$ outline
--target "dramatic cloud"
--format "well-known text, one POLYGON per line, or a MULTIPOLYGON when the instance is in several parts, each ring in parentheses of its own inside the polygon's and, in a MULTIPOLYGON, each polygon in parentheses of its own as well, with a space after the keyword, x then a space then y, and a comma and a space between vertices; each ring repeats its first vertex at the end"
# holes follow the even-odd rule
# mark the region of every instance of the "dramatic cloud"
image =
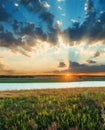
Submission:
MULTIPOLYGON (((105 72, 105 65, 96 65, 82 64, 78 64, 80 63, 70 61, 69 72, 76 73, 86 73, 99 72, 105 72)), ((90 64, 91 64, 91 63, 90 62, 90 64)))
POLYGON ((13 33, 7 31, 5 32, 1 32, 0 35, 0 46, 9 47, 13 47, 11 46, 17 45, 22 42, 19 40, 21 39, 16 39, 13 34, 13 33))
POLYGON ((47 11, 50 7, 50 6, 46 1, 36 0, 20 0, 20 4, 21 4, 31 12, 36 13, 41 13, 47 11))
MULTIPOLYGON (((2 24, 0 24, 0 46, 10 48, 13 52, 18 51, 23 54, 26 55, 27 51, 31 51, 31 48, 35 46, 36 46, 38 39, 42 40, 43 41, 47 41, 47 42, 56 44, 57 34, 57 29, 53 27, 54 21, 54 16, 52 13, 48 12, 48 10, 50 7, 50 6, 46 1, 34 0, 21 0, 14 3, 14 7, 15 5, 17 7, 22 5, 24 8, 22 9, 27 9, 29 14, 36 16, 37 15, 39 21, 43 20, 42 21, 46 24, 43 25, 37 26, 36 27, 35 22, 31 22, 26 20, 25 21, 23 20, 15 19, 14 16, 15 13, 20 13, 18 9, 16 12, 13 12, 12 7, 13 9, 12 4, 11 7, 11 18, 10 16, 8 12, 10 12, 5 8, 5 4, 11 4, 13 3, 9 1, 2 1, 1 5, 0 6, 0 22, 1 20, 2 24), (43 28, 46 28, 46 32, 45 32, 43 28), (6 26, 5 24, 6 22, 6 26)), ((22 18, 22 14, 21 12, 21 16, 22 18)))
MULTIPOLYGON (((83 38, 85 37, 86 39, 86 37, 91 41, 88 43, 92 43, 101 40, 105 40, 104 33, 105 35, 105 10, 101 10, 100 12, 96 12, 94 6, 94 4, 92 0, 87 0, 85 6, 84 5, 85 15, 85 19, 83 23, 81 25, 77 20, 73 19, 71 20, 72 22, 72 27, 70 27, 64 31, 65 34, 66 32, 69 36, 71 40, 75 41, 79 41, 83 38)), ((102 43, 104 43, 103 41, 102 43)))
POLYGON ((21 36, 26 35, 34 35, 35 31, 35 24, 30 22, 19 22, 16 20, 14 20, 12 26, 15 32, 16 33, 21 36))
POLYGON ((53 25, 54 19, 54 15, 49 12, 44 12, 46 13, 42 13, 40 16, 41 19, 48 24, 48 26, 50 29, 53 25))
POLYGON ((94 58, 99 57, 101 53, 98 51, 94 54, 94 58))
POLYGON ((7 31, 8 32, 4 32, 0 33, 0 45, 1 47, 5 47, 11 49, 12 52, 14 52, 18 51, 24 55, 28 56, 28 54, 24 51, 28 51, 26 52, 31 51, 31 47, 35 45, 35 43, 33 43, 33 37, 26 35, 22 36, 24 37, 19 38, 15 38, 15 37, 12 33, 7 31))
MULTIPOLYGON (((15 5, 13 6, 21 6, 28 11, 28 13, 32 15, 41 23, 40 26, 37 23, 26 20, 21 20, 14 18, 14 16, 15 12, 11 12, 11 17, 8 10, 6 10, 4 3, 6 3, 7 1, 1 3, 0 8, 0 21, 4 22, 8 24, 6 28, 6 26, 4 26, 4 23, 0 24, 0 46, 4 47, 13 48, 15 49, 13 50, 20 50, 16 48, 22 47, 25 51, 26 48, 29 48, 29 49, 37 44, 36 41, 39 39, 46 41, 50 44, 50 43, 54 43, 51 45, 56 45, 58 42, 58 37, 59 33, 69 38, 70 39, 69 44, 70 46, 73 40, 74 41, 78 41, 77 44, 81 43, 81 39, 85 37, 86 38, 91 41, 87 43, 92 43, 101 40, 103 44, 105 40, 104 33, 105 35, 105 11, 100 9, 99 13, 95 11, 95 9, 94 4, 92 0, 86 0, 86 2, 84 6, 85 14, 85 18, 83 22, 84 23, 79 23, 79 20, 75 19, 71 19, 72 24, 73 25, 63 31, 61 29, 64 23, 63 24, 60 20, 56 21, 55 20, 55 15, 48 10, 50 8, 50 4, 48 2, 40 0, 20 0, 14 3, 15 5), (27 40, 27 36, 28 38, 30 40, 27 40), (26 37, 26 40, 22 40, 25 39, 26 37), (26 46, 27 43, 27 47, 26 46)), ((63 2, 65 0, 56 0, 59 2, 63 2)), ((98 2, 103 3, 104 1, 105 0, 101 0, 98 2)), ((62 7, 58 5, 59 9, 62 7)), ((17 10, 17 13, 19 13, 19 10, 17 10)), ((10 1, 7 3, 10 4, 10 1)), ((21 52, 23 51, 22 49, 21 52)))
POLYGON ((96 52, 93 57, 93 58, 97 58, 101 56, 104 56, 105 52, 105 50, 101 51, 96 51, 96 52))
POLYGON ((85 61, 89 64, 95 64, 97 62, 92 60, 90 60, 85 61))
POLYGON ((92 14, 90 13, 94 12, 94 8, 93 1, 91 0, 87 0, 85 4, 84 10, 86 11, 86 14, 92 14))
POLYGON ((66 64, 64 62, 60 62, 58 67, 62 68, 66 67, 66 64))
MULTIPOLYGON (((55 4, 53 0, 15 0, 17 1, 11 0, 0 0, 0 52, 0 56, 5 56, 6 62, 13 66, 17 67, 18 71, 18 63, 22 65, 23 58, 30 59, 30 61, 32 57, 32 62, 30 62, 29 67, 35 60, 34 64, 38 64, 37 67, 33 65, 33 69, 39 68, 39 70, 47 71, 58 69, 58 71, 71 72, 105 72, 105 68, 104 64, 105 62, 103 59, 105 55, 105 0, 88 0, 84 1, 80 0, 78 5, 78 0, 75 3, 74 0, 55 0, 55 4), (13 57, 6 54, 2 54, 3 50, 8 50, 14 54, 13 57), (52 65, 52 67, 45 67, 45 62, 52 65), (40 65, 42 63, 44 67, 41 68, 38 63, 35 63, 36 61, 40 61, 40 65), (68 65, 69 60, 70 62, 69 68, 68 65), (48 60, 44 61, 43 59, 48 59, 48 60), (15 58, 17 61, 13 61, 15 58), (18 60, 22 60, 19 63, 18 60), (66 67, 68 69, 65 71, 66 67), (45 58, 49 56, 49 58, 45 58)), ((0 61, 0 68, 4 71, 12 71, 10 67, 3 62, 0 61)), ((19 69, 23 69, 20 67, 19 69)))
POLYGON ((20 3, 30 11, 35 13, 40 12, 42 12, 44 8, 39 0, 21 0, 21 2, 20 3))

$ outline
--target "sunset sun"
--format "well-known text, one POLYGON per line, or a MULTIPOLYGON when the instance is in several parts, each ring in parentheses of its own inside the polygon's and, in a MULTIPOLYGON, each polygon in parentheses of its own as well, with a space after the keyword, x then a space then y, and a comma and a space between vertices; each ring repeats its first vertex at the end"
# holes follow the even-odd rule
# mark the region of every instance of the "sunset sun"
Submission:
POLYGON ((68 73, 67 72, 66 77, 70 77, 70 74, 68 73))

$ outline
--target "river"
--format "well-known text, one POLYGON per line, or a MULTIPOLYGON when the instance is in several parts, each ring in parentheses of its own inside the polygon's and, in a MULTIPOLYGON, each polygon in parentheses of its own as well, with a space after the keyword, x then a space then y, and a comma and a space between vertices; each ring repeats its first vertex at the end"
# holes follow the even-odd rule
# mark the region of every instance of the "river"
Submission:
POLYGON ((46 89, 61 88, 74 88, 89 87, 105 87, 105 81, 83 81, 81 82, 61 82, 53 83, 55 82, 49 83, 0 83, 0 89, 1 91, 8 90, 23 90, 38 89, 46 89))

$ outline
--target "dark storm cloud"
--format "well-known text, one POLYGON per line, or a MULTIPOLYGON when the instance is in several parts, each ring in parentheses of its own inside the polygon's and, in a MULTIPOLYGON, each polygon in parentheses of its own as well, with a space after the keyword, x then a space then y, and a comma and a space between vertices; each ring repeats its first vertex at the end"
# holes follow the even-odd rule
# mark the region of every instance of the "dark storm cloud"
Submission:
POLYGON ((58 29, 54 28, 52 28, 50 32, 48 34, 48 42, 52 43, 52 45, 57 45, 58 40, 58 36, 59 32, 58 29))
POLYGON ((24 34, 32 35, 34 32, 34 24, 30 23, 26 23, 24 27, 21 28, 21 33, 24 34))
POLYGON ((94 54, 94 58, 95 58, 99 57, 101 53, 98 51, 94 54))
POLYGON ((56 27, 54 27, 53 23, 54 25, 54 20, 55 16, 51 13, 49 12, 45 12, 41 14, 40 17, 45 23, 47 23, 48 30, 49 30, 48 34, 48 38, 49 42, 53 43, 53 45, 56 45, 56 43, 58 39, 57 38, 57 34, 59 33, 59 29, 56 27))
POLYGON ((84 8, 86 14, 90 16, 93 12, 94 15, 94 5, 92 0, 86 0, 86 2, 84 8))
POLYGON ((46 24, 47 22, 48 30, 49 30, 48 35, 48 41, 52 43, 54 44, 52 45, 56 45, 57 39, 58 41, 57 35, 59 32, 58 28, 56 27, 54 27, 53 23, 54 25, 54 20, 55 16, 51 13, 49 12, 45 12, 41 14, 40 17, 46 24))
POLYGON ((89 64, 95 64, 97 62, 92 60, 90 60, 85 61, 89 64))
POLYGON ((47 37, 48 37, 46 33, 44 33, 41 27, 36 27, 35 29, 34 24, 30 23, 17 22, 15 21, 13 25, 13 28, 15 33, 13 34, 12 32, 6 31, 4 31, 1 25, 0 32, 0 46, 2 47, 6 47, 10 49, 14 52, 18 51, 22 54, 26 56, 28 56, 27 52, 31 51, 32 47, 34 47, 36 44, 36 40, 39 39, 43 41, 47 41, 47 37), (18 36, 18 37, 16 36, 17 34, 18 36), (17 49, 20 48, 22 49, 17 49))
POLYGON ((75 28, 79 28, 79 22, 76 20, 72 19, 71 22, 72 20, 72 27, 75 28))
POLYGON ((19 28, 20 24, 23 24, 17 21, 18 20, 13 20, 12 26, 14 30, 15 33, 19 31, 19 28))
POLYGON ((54 15, 52 13, 48 12, 48 8, 51 6, 45 1, 37 0, 20 0, 20 3, 26 8, 30 11, 34 13, 34 14, 37 13, 38 13, 40 19, 41 19, 45 22, 47 23, 49 29, 52 29, 52 27, 54 20, 54 15))
POLYGON ((20 39, 16 39, 13 34, 13 33, 7 31, 5 32, 1 32, 0 35, 0 46, 3 46, 8 47, 14 44, 16 44, 20 43, 20 39))
POLYGON ((54 21, 54 15, 49 12, 45 12, 41 14, 40 17, 42 20, 48 24, 48 28, 51 30, 52 30, 54 21))
POLYGON ((42 40, 47 41, 48 34, 47 36, 46 32, 45 34, 42 28, 40 27, 36 27, 35 32, 35 36, 40 38, 42 40))
POLYGON ((94 8, 94 6, 92 0, 87 0, 85 4, 84 11, 85 9, 85 18, 84 22, 80 25, 80 23, 76 20, 72 20, 72 27, 69 27, 66 31, 65 29, 65 33, 68 33, 70 37, 70 39, 75 40, 79 40, 83 37, 87 35, 87 36, 90 35, 91 31, 91 29, 93 26, 95 20, 95 16, 96 14, 94 8))
POLYGON ((14 32, 20 36, 20 37, 26 35, 33 37, 37 38, 35 37, 37 37, 41 39, 46 40, 47 39, 47 35, 43 30, 41 26, 39 27, 35 27, 35 24, 30 22, 19 22, 16 20, 14 20, 12 26, 14 30, 14 32))
POLYGON ((45 11, 47 11, 47 10, 50 6, 47 2, 39 0, 20 0, 20 3, 30 11, 34 13, 41 13, 45 11))
POLYGON ((98 72, 105 72, 105 65, 92 65, 82 64, 78 64, 80 63, 70 61, 69 72, 76 73, 85 73, 98 72))
POLYGON ((27 22, 20 22, 16 20, 14 20, 12 24, 12 26, 14 30, 14 32, 19 34, 20 35, 26 35, 24 34, 30 35, 34 34, 35 30, 35 24, 27 22))
POLYGON ((79 41, 80 40, 84 37, 86 37, 91 41, 90 43, 94 41, 103 40, 105 39, 105 10, 101 10, 97 12, 95 9, 94 4, 92 0, 87 0, 85 6, 84 5, 85 14, 85 18, 83 23, 81 25, 78 21, 74 20, 72 22, 72 27, 67 28, 64 32, 65 33, 69 35, 67 36, 69 36, 71 40, 75 41, 79 41))
POLYGON ((105 51, 96 51, 96 52, 93 57, 94 58, 96 58, 102 56, 104 53, 105 55, 105 51))
POLYGON ((3 31, 0 31, 0 45, 1 47, 5 47, 11 49, 11 51, 15 53, 17 51, 26 56, 28 56, 27 52, 30 51, 31 51, 31 47, 33 47, 35 45, 33 41, 33 37, 31 36, 29 36, 33 34, 30 33, 32 33, 31 29, 31 25, 27 26, 23 28, 18 27, 20 28, 15 28, 15 32, 14 34, 11 32, 6 30, 6 32, 4 29, 0 29, 3 31), (18 37, 16 35, 17 33, 18 37), (28 33, 29 35, 27 35, 28 33))
POLYGON ((66 64, 64 62, 60 62, 58 67, 62 68, 66 67, 66 64))
POLYGON ((38 1, 40 0, 21 0, 20 3, 28 9, 28 10, 36 13, 42 11, 42 7, 40 2, 38 1))
MULTIPOLYGON (((26 56, 27 56, 29 55, 25 52, 27 52, 31 50, 31 46, 33 46, 31 42, 31 44, 27 45, 27 43, 28 39, 25 40, 27 41, 22 41, 22 39, 20 38, 15 38, 15 37, 12 33, 7 31, 8 32, 4 32, 0 33, 0 45, 1 47, 5 47, 11 49, 11 51, 15 53, 17 51, 26 56), (21 49, 18 48, 22 47, 21 48, 21 49)), ((32 40, 31 38, 30 40, 32 40)), ((30 43, 30 41, 28 42, 30 43)))
POLYGON ((10 16, 6 11, 3 5, 2 4, 1 2, 0 4, 0 20, 1 22, 6 21, 7 21, 10 16))
POLYGON ((33 35, 35 32, 35 25, 32 23, 24 23, 26 22, 22 23, 21 21, 19 28, 18 26, 18 34, 23 35, 33 35))

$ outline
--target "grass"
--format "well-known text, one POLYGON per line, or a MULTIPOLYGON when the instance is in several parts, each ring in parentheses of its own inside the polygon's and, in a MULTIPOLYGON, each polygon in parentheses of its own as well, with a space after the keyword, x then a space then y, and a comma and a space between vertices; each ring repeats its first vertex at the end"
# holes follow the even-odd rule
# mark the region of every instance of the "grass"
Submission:
POLYGON ((36 90, 15 91, 8 91, 0 92, 0 130, 105 130, 105 88, 71 88, 69 89, 56 89, 36 90))

